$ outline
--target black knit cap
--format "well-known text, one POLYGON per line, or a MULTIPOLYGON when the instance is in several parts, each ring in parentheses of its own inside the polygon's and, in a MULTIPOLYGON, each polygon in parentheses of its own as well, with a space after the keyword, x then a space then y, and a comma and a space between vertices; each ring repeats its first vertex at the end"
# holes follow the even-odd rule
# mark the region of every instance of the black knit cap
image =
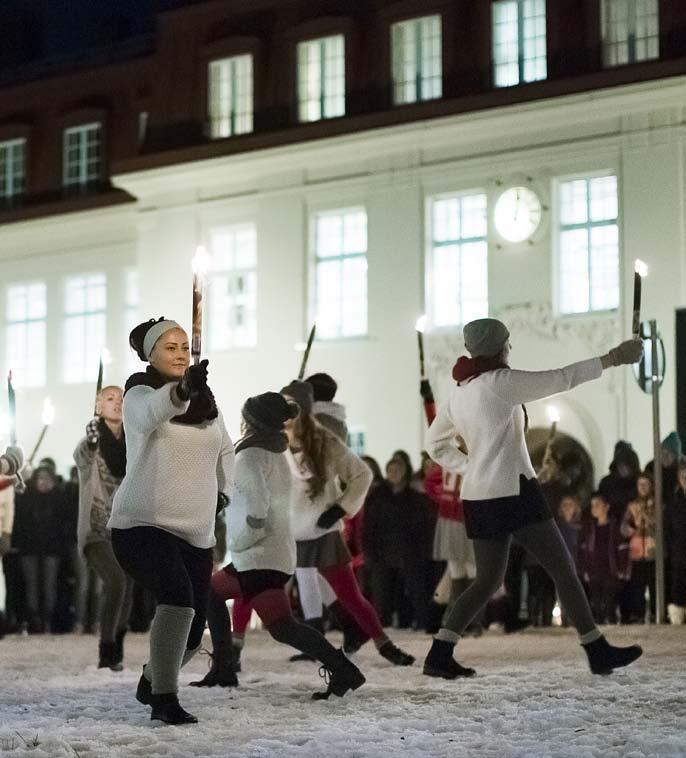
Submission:
POLYGON ((313 387, 314 401, 329 402, 334 400, 338 387, 336 381, 329 375, 325 373, 315 373, 305 380, 308 383, 313 387))
POLYGON ((303 412, 311 415, 314 401, 314 394, 312 385, 306 382, 297 380, 293 380, 290 384, 281 389, 281 394, 290 397, 299 405, 303 412))
POLYGON ((285 422, 297 416, 298 411, 297 407, 287 401, 280 393, 269 392, 248 398, 242 409, 242 415, 251 427, 263 431, 281 431, 285 422))

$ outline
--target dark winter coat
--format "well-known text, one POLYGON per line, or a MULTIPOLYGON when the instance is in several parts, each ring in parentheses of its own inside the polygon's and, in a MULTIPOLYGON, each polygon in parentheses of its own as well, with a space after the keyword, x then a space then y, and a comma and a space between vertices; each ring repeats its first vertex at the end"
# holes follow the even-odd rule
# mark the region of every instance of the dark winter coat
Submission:
MULTIPOLYGON (((662 466, 662 491, 663 495, 662 499, 664 503, 669 503, 673 496, 678 484, 678 464, 676 463, 669 467, 662 466)), ((650 461, 646 466, 645 470, 654 482, 654 461, 650 461)))
POLYGON ((16 498, 15 518, 12 536, 12 546, 24 555, 35 555, 64 556, 74 541, 73 519, 70 520, 64 490, 57 486, 50 493, 41 494, 29 486, 26 492, 16 498))
POLYGON ((556 520, 562 536, 578 571, 580 558, 579 554, 580 546, 581 525, 578 521, 568 522, 563 519, 558 517, 556 520))
MULTIPOLYGON (((622 538, 618 524, 615 519, 609 518, 610 532, 607 548, 610 576, 615 579, 626 579, 629 575, 629 554, 628 543, 622 538)), ((596 543, 596 536, 598 527, 597 521, 593 518, 580 551, 580 565, 582 575, 591 578, 598 575, 597 566, 601 558, 596 543)))
POLYGON ((622 519, 629 502, 637 497, 636 484, 638 478, 633 476, 621 478, 612 464, 610 468, 610 473, 601 480, 598 489, 600 493, 608 503, 610 507, 609 516, 619 522, 622 519))
POLYGON ((686 494, 683 490, 678 489, 668 505, 665 515, 665 541, 672 566, 678 565, 686 571, 686 494))
POLYGON ((428 560, 431 554, 433 535, 430 505, 426 496, 409 487, 399 493, 394 493, 385 481, 371 492, 365 505, 362 541, 366 562, 371 563, 380 563, 390 568, 401 568, 410 564, 416 564, 428 560))

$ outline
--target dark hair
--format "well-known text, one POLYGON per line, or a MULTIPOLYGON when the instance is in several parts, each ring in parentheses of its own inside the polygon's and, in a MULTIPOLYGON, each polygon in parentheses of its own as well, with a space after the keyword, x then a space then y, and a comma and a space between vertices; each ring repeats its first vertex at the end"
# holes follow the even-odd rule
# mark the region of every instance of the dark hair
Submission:
POLYGON ((377 483, 381 482, 384 478, 379 465, 377 461, 373 457, 366 455, 362 455, 361 458, 370 469, 373 475, 373 482, 377 483))
POLYGON ((405 471, 404 482, 408 488, 412 481, 414 475, 411 460, 408 453, 403 450, 396 450, 393 454, 387 464, 387 466, 394 461, 401 461, 405 467, 405 471))
POLYGON ((599 491, 596 490, 591 493, 590 499, 592 500, 595 498, 599 499, 603 501, 607 504, 609 503, 604 495, 604 494, 599 491))
POLYGON ((164 316, 157 319, 151 319, 139 324, 130 332, 129 339, 129 344, 131 348, 137 355, 140 360, 147 363, 149 359, 144 350, 144 340, 149 330, 157 323, 166 320, 164 316))

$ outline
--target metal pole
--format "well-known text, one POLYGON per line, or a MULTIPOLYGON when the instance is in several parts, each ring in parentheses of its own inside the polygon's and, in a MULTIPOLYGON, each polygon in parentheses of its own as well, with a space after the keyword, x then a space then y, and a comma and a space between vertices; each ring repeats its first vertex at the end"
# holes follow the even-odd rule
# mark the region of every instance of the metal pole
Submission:
POLYGON ((655 558, 656 582, 656 623, 662 624, 665 612, 664 533, 663 502, 662 459, 662 449, 660 435, 660 422, 659 387, 660 381, 658 361, 658 335, 656 321, 651 319, 650 324, 651 358, 651 386, 653 413, 654 474, 654 486, 656 529, 656 554, 655 558))

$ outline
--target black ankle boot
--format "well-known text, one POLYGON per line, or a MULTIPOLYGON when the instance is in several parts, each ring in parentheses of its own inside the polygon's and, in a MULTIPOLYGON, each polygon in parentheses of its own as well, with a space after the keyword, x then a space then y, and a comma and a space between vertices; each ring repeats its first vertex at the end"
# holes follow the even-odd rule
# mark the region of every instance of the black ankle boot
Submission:
POLYGON ((328 689, 324 692, 320 692, 312 694, 312 699, 317 700, 321 700, 328 699, 332 694, 338 697, 343 697, 348 691, 357 689, 365 683, 366 679, 362 673, 346 656, 341 649, 336 652, 336 660, 332 663, 331 667, 323 666, 320 670, 320 674, 326 680, 328 676, 328 689))
POLYGON ((119 664, 123 664, 124 654, 124 639, 126 634, 126 630, 120 630, 115 637, 115 663, 119 664))
POLYGON ((395 646, 391 640, 387 640, 378 650, 379 654, 394 665, 399 666, 411 666, 415 661, 415 657, 407 653, 406 653, 396 646, 395 646))
POLYGON ((189 683, 193 687, 212 687, 216 686, 227 687, 237 687, 239 683, 236 675, 231 652, 231 646, 228 642, 223 642, 218 644, 211 654, 211 668, 203 679, 189 683))
MULTIPOLYGON (((325 632, 322 618, 314 618, 312 619, 305 619, 304 623, 317 631, 324 636, 325 632)), ((289 659, 290 662, 302 662, 300 661, 313 662, 318 659, 301 652, 291 656, 289 659)))
POLYGON ((147 679, 143 673, 140 678, 137 687, 136 694, 136 698, 142 705, 150 705, 152 696, 152 683, 147 679))
POLYGON ((108 668, 114 671, 119 672, 123 670, 123 666, 116 659, 116 643, 100 642, 99 647, 99 657, 98 668, 108 668))
POLYGON ((593 674, 606 675, 611 674, 613 669, 622 667, 628 665, 637 659, 642 655, 642 648, 638 645, 634 645, 626 647, 616 647, 609 644, 603 635, 596 640, 582 646, 587 654, 590 668, 593 674))
POLYGON ((188 724, 193 724, 198 723, 198 719, 194 716, 183 709, 179 703, 176 693, 171 693, 167 694, 151 694, 151 703, 152 707, 151 720, 159 720, 171 725, 188 724))
POLYGON ((425 660, 422 674, 433 677, 448 679, 455 679, 459 677, 472 677, 477 673, 474 669, 461 666, 453 657, 454 643, 434 639, 432 646, 425 660))

